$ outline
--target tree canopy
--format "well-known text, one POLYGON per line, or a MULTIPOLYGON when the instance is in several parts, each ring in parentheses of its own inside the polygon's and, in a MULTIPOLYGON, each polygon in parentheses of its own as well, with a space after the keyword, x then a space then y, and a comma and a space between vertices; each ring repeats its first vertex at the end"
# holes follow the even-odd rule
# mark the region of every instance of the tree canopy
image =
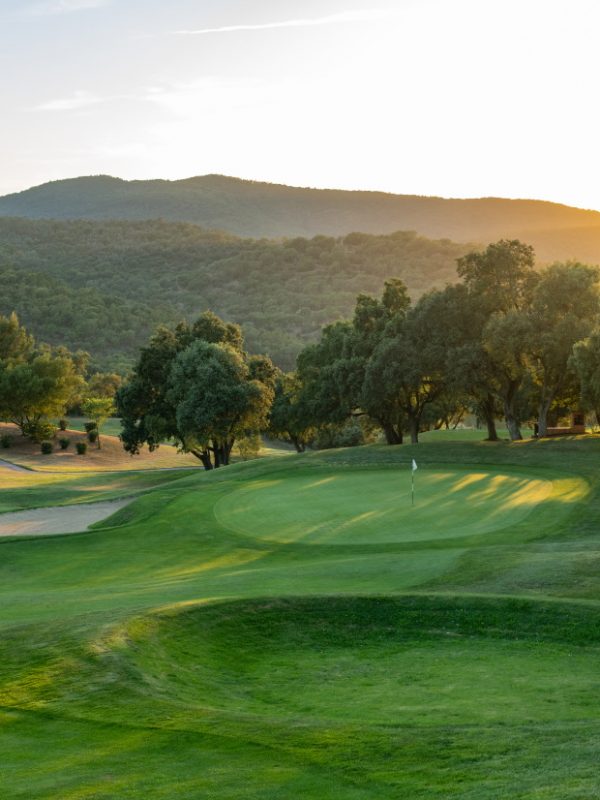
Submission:
POLYGON ((182 450, 198 457, 206 469, 228 464, 234 442, 241 437, 248 436, 267 427, 268 415, 274 392, 275 371, 269 359, 263 356, 250 356, 245 352, 240 326, 224 322, 212 312, 205 312, 193 324, 181 323, 175 328, 159 328, 141 354, 132 376, 116 393, 117 409, 122 419, 122 440, 127 451, 135 454, 145 444, 153 451, 163 440, 172 439, 182 450))
POLYGON ((521 423, 536 418, 540 435, 546 434, 550 412, 579 405, 580 385, 588 405, 599 408, 594 386, 595 330, 600 325, 597 269, 576 262, 558 263, 536 271, 533 248, 516 240, 501 240, 480 251, 473 251, 458 259, 457 268, 462 282, 426 293, 412 307, 401 280, 387 281, 381 300, 362 294, 357 297, 353 319, 325 327, 319 342, 304 349, 298 359, 297 405, 308 409, 312 425, 335 423, 364 414, 381 427, 389 444, 401 443, 406 431, 415 443, 423 425, 437 424, 436 415, 449 421, 470 409, 487 423, 489 439, 497 439, 495 419, 503 414, 511 439, 521 439, 521 423))
POLYGON ((17 316, 13 314, 8 318, 0 316, 0 419, 11 422, 18 426, 23 434, 39 441, 48 433, 49 419, 62 415, 67 407, 80 398, 84 385, 83 371, 85 360, 82 355, 78 358, 63 348, 54 351, 50 348, 36 345, 33 339, 20 324, 17 316))

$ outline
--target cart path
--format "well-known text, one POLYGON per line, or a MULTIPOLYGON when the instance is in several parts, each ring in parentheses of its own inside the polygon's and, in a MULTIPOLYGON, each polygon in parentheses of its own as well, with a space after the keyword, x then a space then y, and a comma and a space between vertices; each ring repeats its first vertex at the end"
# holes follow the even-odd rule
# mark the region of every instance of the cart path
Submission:
POLYGON ((0 470, 1 468, 17 471, 24 472, 28 472, 32 471, 25 468, 7 461, 0 459, 0 470))

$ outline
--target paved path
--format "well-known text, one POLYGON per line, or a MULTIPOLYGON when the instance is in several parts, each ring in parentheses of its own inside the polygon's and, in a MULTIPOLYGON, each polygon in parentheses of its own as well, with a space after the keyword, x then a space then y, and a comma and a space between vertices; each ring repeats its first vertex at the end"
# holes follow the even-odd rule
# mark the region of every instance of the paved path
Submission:
POLYGON ((0 459, 0 469, 4 468, 6 469, 23 472, 27 472, 31 471, 25 468, 0 459))

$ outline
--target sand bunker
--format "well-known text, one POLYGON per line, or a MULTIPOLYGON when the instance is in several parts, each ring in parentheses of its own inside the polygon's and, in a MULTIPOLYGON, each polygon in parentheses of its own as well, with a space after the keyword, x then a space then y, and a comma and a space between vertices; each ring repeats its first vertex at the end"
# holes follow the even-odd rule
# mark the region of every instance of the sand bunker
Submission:
POLYGON ((0 536, 14 536, 65 533, 73 533, 85 531, 91 524, 98 522, 110 516, 129 503, 131 499, 117 501, 111 501, 62 507, 52 507, 0 514, 0 536))

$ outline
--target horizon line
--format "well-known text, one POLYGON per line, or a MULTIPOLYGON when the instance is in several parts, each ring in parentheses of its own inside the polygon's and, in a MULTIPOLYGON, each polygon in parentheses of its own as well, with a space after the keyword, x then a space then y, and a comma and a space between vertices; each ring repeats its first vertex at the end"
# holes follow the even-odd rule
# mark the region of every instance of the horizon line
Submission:
POLYGON ((600 209, 575 205, 563 201, 543 199, 534 197, 511 197, 499 195, 461 196, 430 194, 424 194, 412 192, 396 192, 382 189, 364 188, 351 189, 327 186, 298 185, 253 178, 247 178, 221 173, 208 173, 192 175, 182 178, 164 178, 160 177, 146 178, 124 178, 106 173, 91 173, 70 177, 51 179, 8 192, 0 195, 0 200, 18 195, 53 184, 79 180, 104 178, 125 183, 180 183, 197 179, 208 178, 222 178, 239 182, 260 184, 302 190, 325 192, 331 192, 381 194, 393 197, 408 197, 437 200, 452 201, 474 201, 495 200, 517 202, 530 202, 551 204, 593 213, 600 213, 600 209))

